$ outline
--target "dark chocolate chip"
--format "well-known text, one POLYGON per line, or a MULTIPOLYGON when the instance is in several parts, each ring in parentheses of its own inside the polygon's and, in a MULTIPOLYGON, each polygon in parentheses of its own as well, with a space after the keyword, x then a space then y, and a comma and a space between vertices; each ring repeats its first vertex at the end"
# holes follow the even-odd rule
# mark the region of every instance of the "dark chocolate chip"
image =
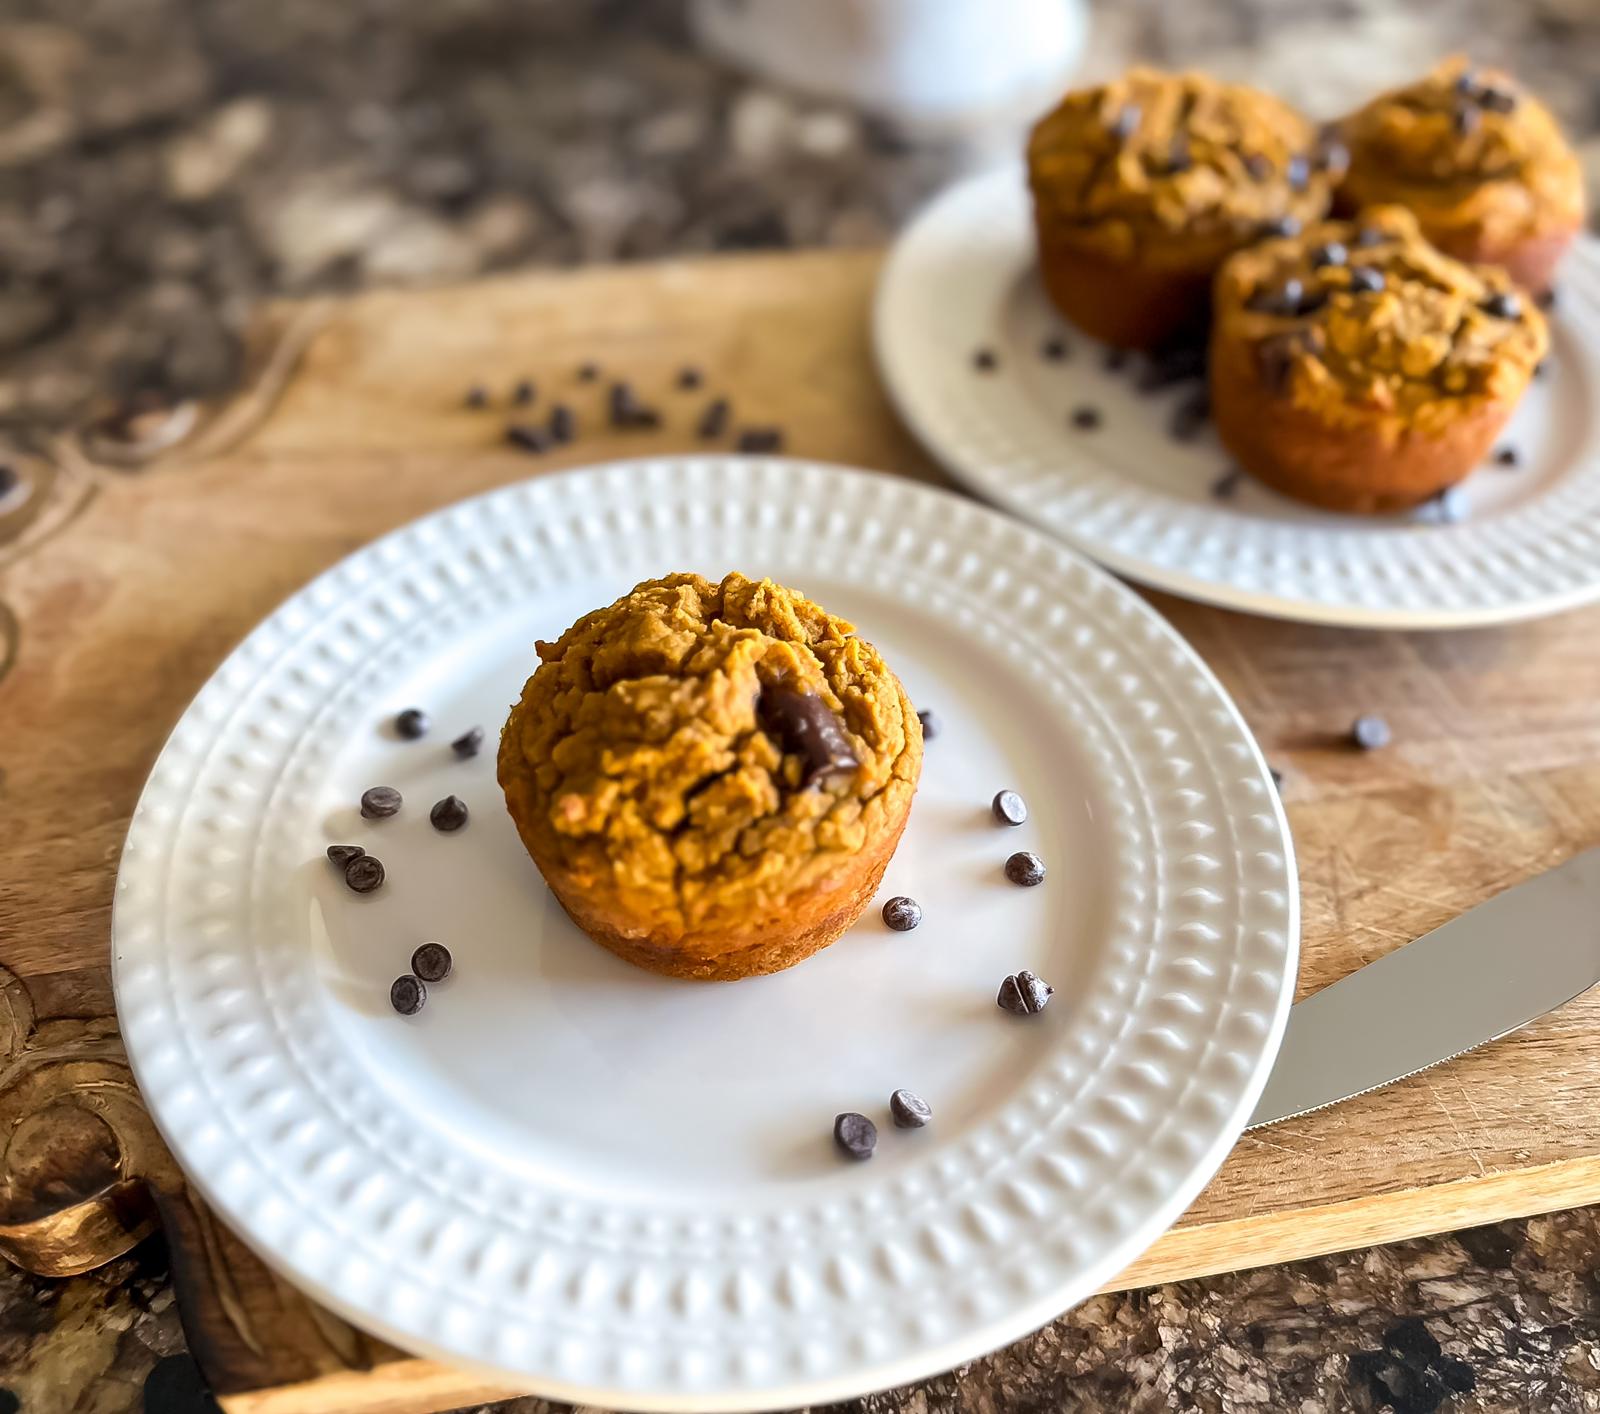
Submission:
POLYGON ((1192 159, 1189 140, 1187 132, 1179 131, 1174 135, 1170 147, 1167 161, 1168 171, 1172 173, 1180 173, 1188 170, 1192 164, 1192 159))
POLYGON ((1379 750, 1389 745, 1392 739, 1391 729, 1384 718, 1375 714, 1362 714, 1353 724, 1351 730, 1351 741, 1362 750, 1379 750))
POLYGON ((1023 825, 1028 820, 1028 811, 1024 799, 1014 790, 1005 789, 998 792, 993 798, 991 804, 991 812, 998 823, 1013 827, 1023 825))
POLYGON ((1348 253, 1346 248, 1341 242, 1329 241, 1314 247, 1310 253, 1310 262, 1314 268, 1333 266, 1342 266, 1347 263, 1348 253))
POLYGON ((1254 311, 1281 317, 1293 317, 1299 314, 1306 295, 1305 287, 1299 279, 1290 276, 1278 288, 1264 287, 1254 292, 1247 301, 1247 307, 1254 311))
POLYGON ((936 739, 943 729, 942 719, 932 709, 925 709, 918 712, 917 716, 921 725, 924 742, 936 739))
POLYGON ((1337 179, 1348 170, 1350 159, 1349 149, 1341 142, 1332 136, 1326 136, 1320 141, 1313 159, 1318 170, 1337 179))
POLYGON ((1521 455, 1515 447, 1507 445, 1496 450, 1493 457, 1493 461, 1495 465, 1506 468, 1514 468, 1519 466, 1521 462, 1521 455))
POLYGON ((463 759, 474 757, 479 754, 486 734, 481 727, 475 726, 451 742, 451 747, 456 756, 463 759))
POLYGON ((1065 340, 1059 336, 1052 336, 1045 339, 1041 345, 1041 356, 1048 361, 1058 362, 1066 359, 1069 354, 1069 348, 1065 340))
POLYGON ((385 870, 380 860, 369 854, 364 854, 350 860, 345 867, 345 881, 350 889, 358 893, 370 893, 382 885, 385 879, 385 870))
POLYGON ((1358 228, 1352 242, 1358 248, 1368 248, 1381 244, 1389 238, 1386 232, 1380 228, 1367 226, 1358 228))
POLYGON ((877 1142, 877 1130, 872 1121, 862 1114, 847 1111, 836 1116, 833 1131, 834 1140, 839 1149, 853 1159, 866 1160, 872 1156, 877 1142))
POLYGON ((1103 357, 1103 366, 1107 372, 1117 372, 1123 369, 1129 360, 1130 354, 1127 349, 1116 347, 1107 348, 1103 357))
POLYGON ((720 396, 707 405, 699 420, 696 430, 699 437, 709 440, 721 437, 726 429, 729 417, 730 407, 728 399, 720 396))
POLYGON ((435 803, 430 811, 430 820, 435 829, 444 832, 454 832, 460 829, 468 822, 469 812, 466 803, 457 796, 452 794, 435 803))
POLYGON ((612 383, 608 392, 608 411, 610 420, 613 426, 623 428, 631 426, 639 408, 636 397, 629 383, 620 380, 612 383))
POLYGON ((1482 85, 1477 92, 1477 101, 1481 107, 1487 111, 1503 114, 1508 114, 1514 111, 1518 104, 1518 96, 1509 90, 1482 85))
POLYGON ((1356 293, 1373 293, 1381 291, 1386 283, 1383 272, 1372 266, 1357 266, 1350 269, 1348 289, 1356 293))
POLYGON ((396 715, 394 726, 401 739, 412 740, 420 739, 429 730, 431 723, 425 712, 416 708, 408 708, 396 715))
POLYGON ((545 429, 531 424, 520 423, 507 426, 506 439, 508 443, 519 450, 532 454, 541 454, 548 450, 551 444, 550 436, 545 429))
POLYGON ((1461 1394, 1472 1393, 1476 1387, 1476 1376, 1472 1368, 1466 1361, 1453 1357, 1445 1357, 1435 1362, 1435 1370, 1442 1381, 1451 1392, 1461 1394))
POLYGON ((1252 153, 1245 156, 1244 163, 1246 170, 1255 181, 1266 181, 1273 175, 1274 169, 1272 162, 1264 154, 1252 153))
POLYGON ((1532 378, 1542 380, 1548 376, 1549 370, 1549 360, 1545 359, 1536 364, 1532 373, 1532 378))
POLYGON ((1556 288, 1552 286, 1536 296, 1535 303, 1542 310, 1548 311, 1554 309, 1558 303, 1558 293, 1556 288))
POLYGON ((1480 308, 1492 317, 1508 320, 1517 320, 1521 314, 1521 302, 1515 293, 1507 291, 1492 294, 1481 303, 1480 308))
POLYGON ((890 1098, 890 1110, 895 1126, 903 1129, 924 1127, 932 1118, 932 1109, 918 1094, 902 1088, 894 1091, 890 1098))
POLYGON ((530 406, 536 399, 536 385, 530 380, 522 379, 513 388, 511 402, 516 406, 530 406))
POLYGON ((1467 517, 1469 507, 1465 491, 1459 486, 1452 486, 1444 489, 1434 498, 1433 506, 1438 519, 1446 523, 1458 523, 1467 517))
POLYGON ((453 961, 450 950, 441 943, 430 941, 422 943, 414 952, 411 959, 412 973, 424 982, 431 983, 442 981, 452 973, 453 961))
POLYGON ((997 1003, 1002 1009, 1019 1016, 1034 1015, 1043 1011, 1054 991, 1053 987, 1028 970, 1022 970, 1015 974, 1009 975, 1002 982, 997 997, 997 1003))
POLYGON ((972 357, 972 363, 974 368, 982 372, 994 371, 998 366, 998 360, 996 355, 991 349, 984 347, 975 351, 972 357))
POLYGON ((1285 779, 1283 773, 1278 769, 1273 767, 1269 767, 1269 771, 1274 787, 1281 793, 1285 779))
POLYGON ((1004 873, 1008 880, 1021 887, 1033 887, 1042 883, 1046 875, 1046 868, 1040 857, 1029 851, 1018 851, 1009 856, 1004 865, 1004 873))
POLYGON ((427 999, 427 990, 422 980, 415 975, 405 974, 395 979, 390 988, 390 999, 393 1009, 401 1015, 410 1016, 420 1012, 427 999))
POLYGON ((553 443, 562 444, 572 441, 576 434, 576 419, 572 410, 567 404, 557 404, 552 408, 548 423, 548 436, 553 443))
POLYGON ((1439 1341, 1429 1332, 1422 1318, 1410 1317, 1398 1322, 1383 1333, 1383 1345, 1391 1354, 1409 1364, 1416 1366, 1426 1365, 1438 1359, 1442 1353, 1439 1341))
POLYGON ((887 901, 882 910, 882 916, 885 923, 890 929, 899 932, 912 931, 922 922, 922 908, 916 901, 906 896, 896 896, 887 901))
POLYGON ((1482 119, 1480 110, 1469 104, 1461 104, 1455 108, 1452 114, 1452 128, 1459 136, 1469 136, 1480 128, 1482 119))
POLYGON ((693 366, 685 366, 678 372, 676 384, 679 389, 688 391, 700 388, 703 380, 700 370, 693 366))
POLYGON ((662 426, 662 417, 658 409, 642 405, 633 409, 624 426, 634 430, 652 430, 662 426))
POLYGON ((1168 423, 1169 435, 1175 440, 1182 442, 1193 440, 1205 425, 1210 416, 1210 402, 1208 390, 1203 387, 1194 390, 1185 396, 1173 410, 1168 423))
POLYGON ((358 845, 344 844, 335 844, 329 846, 326 851, 327 857, 335 866, 342 870, 346 868, 351 860, 358 858, 365 854, 364 848, 358 845))
POLYGON ((577 377, 580 382, 592 382, 598 379, 600 371, 597 365, 592 362, 585 362, 578 367, 577 377))
POLYGON ((775 737, 784 751, 802 756, 806 764, 805 787, 846 776, 856 771, 860 763, 841 717, 817 694, 775 684, 762 690, 758 704, 758 713, 767 732, 775 737))
POLYGON ((1476 73, 1471 67, 1463 69, 1454 81, 1453 86, 1456 93, 1463 95, 1471 95, 1476 92, 1478 85, 1476 73))
POLYGON ((1137 104, 1128 103, 1121 108, 1109 125, 1109 131, 1113 137, 1124 142, 1137 131, 1141 116, 1141 110, 1137 104))
POLYGON ((1287 182, 1291 189, 1298 192, 1306 190, 1310 177, 1310 163, 1305 156, 1298 154, 1290 158, 1285 170, 1287 182))
POLYGON ((472 409, 481 409, 487 406, 489 401, 489 395, 487 389, 481 385, 473 385, 467 391, 464 397, 465 406, 472 409))
POLYGON ((1240 469, 1234 468, 1225 472, 1212 483, 1209 493, 1215 498, 1221 500, 1232 499, 1242 480, 1243 473, 1240 469))
POLYGON ((1262 341, 1256 349, 1257 361, 1263 383, 1270 392, 1281 393, 1287 389, 1298 356, 1302 348, 1300 341, 1292 335, 1270 337, 1262 341))
POLYGON ((1328 303, 1329 296, 1328 291, 1319 288, 1306 291, 1298 303, 1295 312, 1298 317, 1317 312, 1328 303))
POLYGON ((375 786, 364 792, 360 799, 360 812, 363 818, 371 820, 393 817, 402 806, 402 796, 398 790, 387 786, 375 786))
POLYGON ((784 439, 781 429, 774 427, 749 427, 740 432, 735 444, 738 451, 746 453, 776 453, 782 451, 784 439))
POLYGON ((1141 391, 1155 391, 1175 384, 1204 376, 1206 371, 1206 350, 1201 346, 1182 346, 1165 350, 1150 356, 1141 371, 1137 383, 1141 391))
POLYGON ((1263 222, 1261 229, 1262 238, 1283 238, 1297 236, 1303 226, 1297 217, 1287 215, 1263 222))
POLYGON ((0 463, 0 500, 10 494, 19 484, 21 480, 20 475, 13 466, 5 463, 0 463))
POLYGON ((1081 430, 1088 431, 1097 429, 1101 426, 1102 416, 1099 410, 1093 406, 1083 405, 1073 410, 1071 417, 1071 423, 1074 428, 1081 430))

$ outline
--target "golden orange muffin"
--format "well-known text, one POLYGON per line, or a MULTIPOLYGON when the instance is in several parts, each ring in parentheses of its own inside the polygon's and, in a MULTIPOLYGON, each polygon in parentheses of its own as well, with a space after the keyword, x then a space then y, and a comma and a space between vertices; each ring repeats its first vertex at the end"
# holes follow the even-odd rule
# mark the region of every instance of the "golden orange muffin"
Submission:
POLYGON ((1319 146, 1316 128, 1290 106, 1263 92, 1197 75, 1135 69, 1115 82, 1072 92, 1032 130, 1027 155, 1041 273, 1049 297, 1064 315, 1093 336, 1122 347, 1155 348, 1202 332, 1212 279, 1223 258, 1266 233, 1283 234, 1328 213, 1336 152, 1319 146))
POLYGON ((498 777, 523 843, 566 911, 594 940, 641 967, 686 979, 729 980, 786 969, 835 940, 869 904, 906 823, 922 762, 921 723, 896 676, 851 626, 790 589, 731 573, 718 584, 690 573, 642 583, 615 603, 584 616, 553 643, 537 643, 540 660, 500 738, 498 777))
POLYGON ((1520 285, 1538 294, 1548 290, 1557 263, 1583 224, 1584 202, 1581 165, 1546 107, 1520 89, 1510 76, 1497 70, 1473 69, 1460 57, 1446 60, 1420 81, 1377 97, 1340 125, 1349 153, 1349 166, 1335 201, 1345 215, 1379 203, 1403 204, 1417 216, 1423 235, 1442 251, 1468 262, 1502 265, 1520 285))
POLYGON ((1232 257, 1219 272, 1209 366, 1212 413, 1221 439, 1245 469, 1287 495, 1340 511, 1389 511, 1414 506, 1461 480, 1479 463, 1518 402, 1548 345, 1544 317, 1499 268, 1469 266, 1440 253, 1422 238, 1415 218, 1399 207, 1367 211, 1359 221, 1321 222, 1296 238, 1269 241, 1232 257))

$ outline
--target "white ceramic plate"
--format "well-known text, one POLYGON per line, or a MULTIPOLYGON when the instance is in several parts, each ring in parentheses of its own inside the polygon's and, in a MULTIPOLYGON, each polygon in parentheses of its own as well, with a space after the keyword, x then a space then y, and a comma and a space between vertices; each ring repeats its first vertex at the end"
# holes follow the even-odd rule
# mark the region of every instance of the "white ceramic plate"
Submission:
POLYGON ((519 484, 433 515, 358 552, 278 609, 221 666, 174 730, 134 815, 119 876, 114 919, 115 980, 121 1027, 145 1100, 198 1189, 250 1244, 323 1303, 400 1344, 574 1402, 656 1409, 744 1409, 829 1401, 936 1372, 1027 1332, 1109 1279, 1180 1214, 1229 1149, 1259 1093, 1279 1040, 1297 964, 1297 885, 1284 818, 1260 754, 1235 709, 1194 653, 1136 596, 1053 541, 970 502, 891 478, 780 460, 694 458, 621 464, 519 484), (927 919, 914 934, 889 933, 874 910, 834 947, 785 974, 726 986, 674 982, 634 969, 581 937, 550 898, 505 815, 494 780, 492 738, 535 660, 533 644, 647 576, 735 567, 789 581, 858 623, 947 729, 932 742, 910 825, 884 886, 919 898, 927 919), (392 1013, 386 990, 422 939, 444 940, 457 964, 415 1020, 392 1013), (382 891, 352 895, 322 857, 342 840, 365 844, 389 869, 382 891), (1030 966, 1058 988, 1047 1012, 1023 1022, 995 1007, 1001 977, 1030 966), (830 1143, 833 1115, 855 1108, 879 1120, 881 1144, 869 1164, 845 1162, 830 1143), (937 1115, 924 1131, 896 1132, 883 1112, 897 1086, 920 1091, 937 1115), (1039 851, 1052 872, 1036 890, 1005 883, 1001 862, 1021 846, 1039 851), (399 786, 407 806, 390 821, 360 822, 357 795, 378 782, 399 786), (987 802, 1004 785, 1025 790, 1033 818, 1017 830, 995 824, 987 802), (430 829, 428 804, 455 791, 474 813, 458 835, 430 829), (416 703, 436 724, 419 743, 394 739, 392 714, 416 703), (446 743, 480 723, 492 745, 463 764, 446 743))
POLYGON ((875 346, 882 375, 904 418, 935 455, 976 490, 1130 578, 1199 600, 1260 614, 1351 626, 1394 628, 1458 627, 1535 617, 1600 599, 1600 243, 1582 237, 1562 267, 1547 375, 1534 382, 1501 441, 1522 454, 1516 471, 1486 466, 1464 482, 1467 516, 1447 525, 1427 510, 1409 517, 1345 517, 1295 503, 1244 477, 1227 501, 1211 494, 1230 461, 1208 425, 1193 442, 1179 443, 1168 434, 1169 418, 1187 389, 1153 395, 1137 392, 1134 364, 1115 374, 1104 367, 1104 348, 1063 324, 1037 280, 1028 196, 1020 170, 1008 168, 961 183, 934 200, 901 236, 883 272, 875 310, 875 346), (1104 423, 1092 433, 1072 429, 1069 414, 1083 404, 1100 409, 1104 423), (1072 350, 1062 363, 1040 357, 1045 338, 1060 334, 1072 350), (980 346, 996 351, 1000 367, 988 375, 975 372, 971 358, 980 346))

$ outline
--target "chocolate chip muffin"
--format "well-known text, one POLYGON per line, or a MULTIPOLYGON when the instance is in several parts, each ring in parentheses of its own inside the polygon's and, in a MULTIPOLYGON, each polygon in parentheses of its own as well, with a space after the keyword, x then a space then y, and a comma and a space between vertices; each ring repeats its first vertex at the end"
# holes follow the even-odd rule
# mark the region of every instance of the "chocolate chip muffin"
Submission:
POLYGON ((1342 153, 1319 143, 1316 128, 1290 106, 1267 94, 1199 75, 1136 69, 1114 82, 1070 93, 1033 128, 1027 154, 1042 280, 1051 299, 1064 315, 1095 337, 1122 347, 1152 348, 1202 334, 1212 278, 1224 257, 1269 233, 1289 231, 1326 215, 1342 153))
POLYGON ((1462 479, 1480 462, 1522 395, 1548 344, 1544 319, 1502 269, 1468 266, 1438 251, 1423 239, 1414 216, 1397 206, 1368 211, 1357 221, 1324 221, 1295 238, 1270 241, 1231 257, 1218 274, 1210 363, 1212 413, 1221 439, 1246 470, 1286 494, 1336 511, 1375 512, 1412 507, 1462 479))
POLYGON ((719 585, 691 573, 644 582, 615 603, 584 616, 553 643, 538 642, 539 664, 502 732, 497 774, 523 843, 567 912, 592 939, 641 967, 678 977, 726 981, 788 968, 835 940, 867 906, 905 826, 922 764, 922 735, 917 716, 896 676, 851 626, 788 588, 730 573, 719 585))
POLYGON ((1336 197, 1339 211, 1350 215, 1371 204, 1396 203, 1413 210, 1428 241, 1464 262, 1502 265, 1524 288, 1539 294, 1549 287, 1556 264, 1582 226, 1584 205, 1581 166, 1549 111, 1501 71, 1471 68, 1460 57, 1447 60, 1418 82, 1376 98, 1340 124, 1349 153, 1349 168, 1336 197))

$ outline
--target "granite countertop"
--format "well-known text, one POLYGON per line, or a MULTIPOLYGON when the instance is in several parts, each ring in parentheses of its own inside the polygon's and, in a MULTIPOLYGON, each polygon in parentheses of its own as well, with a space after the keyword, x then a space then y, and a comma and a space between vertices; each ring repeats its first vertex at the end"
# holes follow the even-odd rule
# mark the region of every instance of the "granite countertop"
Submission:
MULTIPOLYGON (((241 330, 261 297, 456 279, 505 268, 750 247, 882 243, 920 199, 1009 139, 1004 133, 923 139, 828 103, 796 98, 714 66, 687 46, 677 5, 636 0, 82 0, 67 23, 56 0, 7 0, 0 18, 0 419, 15 429, 55 424, 144 389, 179 396, 224 390, 239 372, 241 330)), ((1159 1411, 1545 1411, 1600 1411, 1600 1209, 1586 1209, 1406 1244, 1096 1299, 1016 1346, 926 1384, 861 1402, 860 1409, 1159 1411)), ((1600 12, 1590 0, 1439 0, 1426 7, 1367 0, 1103 0, 1087 64, 1103 74, 1136 57, 1200 66, 1294 92, 1326 114, 1459 48, 1527 75, 1580 143, 1592 191, 1600 188, 1600 12)), ((0 1366, 78 1393, 73 1410, 214 1408, 186 1354, 159 1237, 100 1273, 48 1282, 0 1266, 0 1366)), ((503 1408, 533 1414, 544 1402, 520 1399, 503 1408)), ((0 1386, 0 1414, 19 1406, 0 1386)))

